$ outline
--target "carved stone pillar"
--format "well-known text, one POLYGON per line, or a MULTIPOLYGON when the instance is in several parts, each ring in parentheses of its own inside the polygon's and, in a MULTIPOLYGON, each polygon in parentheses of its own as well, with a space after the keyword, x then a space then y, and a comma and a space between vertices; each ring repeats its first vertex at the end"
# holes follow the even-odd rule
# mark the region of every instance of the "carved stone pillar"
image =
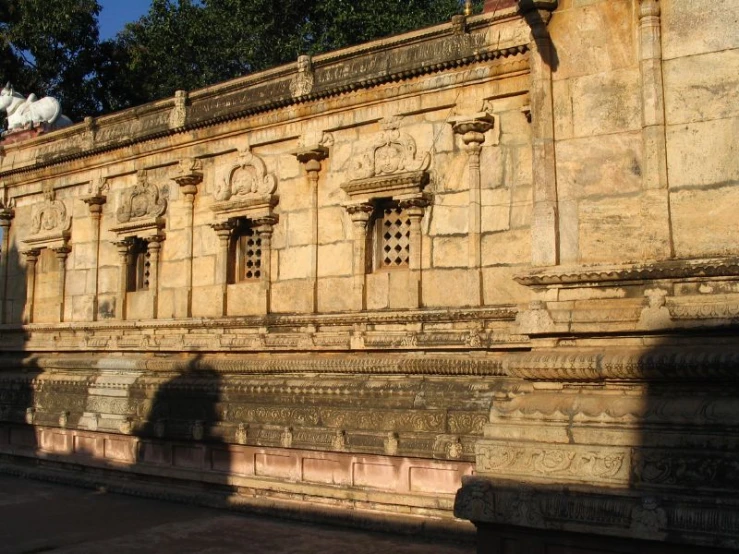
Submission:
POLYGON ((261 277, 261 285, 265 293, 266 303, 266 311, 270 314, 271 304, 271 239, 273 232, 273 228, 278 220, 274 215, 253 220, 253 227, 261 241, 262 258, 261 277))
POLYGON ((559 237, 562 232, 559 228, 559 220, 557 198, 557 181, 554 136, 553 100, 552 87, 552 66, 555 62, 554 50, 547 27, 552 12, 557 6, 557 0, 522 0, 519 4, 519 9, 525 18, 531 30, 530 57, 531 79, 533 181, 532 254, 532 265, 537 266, 551 266, 559 264, 559 237))
POLYGON ((459 117, 452 121, 454 132, 460 135, 468 153, 469 202, 468 257, 468 268, 476 268, 478 277, 477 296, 478 304, 482 304, 482 261, 481 246, 482 222, 480 156, 486 132, 494 127, 494 119, 491 114, 484 112, 468 117, 459 117))
POLYGON ((7 293, 8 271, 8 261, 10 245, 10 226, 15 214, 11 202, 3 200, 0 204, 0 229, 2 229, 2 244, 0 252, 0 323, 7 323, 7 293))
POLYGON ((217 260, 216 277, 216 283, 221 286, 222 292, 220 296, 221 309, 216 311, 223 316, 227 315, 227 306, 226 302, 228 278, 229 250, 229 244, 231 236, 235 227, 235 223, 231 221, 213 224, 212 227, 215 230, 219 240, 219 248, 217 260))
POLYGON ((197 185, 202 182, 203 176, 201 162, 196 159, 186 159, 181 162, 178 175, 173 178, 178 185, 185 201, 186 211, 185 223, 186 227, 185 237, 186 243, 186 251, 188 255, 188 260, 185 266, 186 305, 185 310, 185 317, 192 317, 192 306, 193 260, 193 237, 194 201, 198 190, 197 185))
POLYGON ((58 300, 59 322, 64 322, 65 293, 66 275, 67 266, 66 262, 69 254, 71 252, 71 248, 67 246, 55 248, 53 250, 58 261, 59 268, 58 283, 58 291, 57 289, 58 300))
POLYGON ((98 194, 82 199, 88 206, 90 214, 93 240, 95 246, 93 252, 93 299, 92 318, 95 322, 98 318, 99 262, 100 236, 100 228, 103 205, 106 203, 106 197, 102 195, 98 194))
POLYGON ((120 257, 119 290, 117 303, 116 316, 118 320, 126 320, 126 307, 128 286, 129 268, 133 262, 131 250, 131 241, 127 239, 115 242, 120 257))
POLYGON ((147 244, 147 250, 149 257, 150 270, 149 281, 149 291, 151 292, 152 310, 152 318, 156 319, 158 315, 159 267, 159 258, 161 247, 161 242, 165 239, 161 234, 146 238, 147 244))
POLYGON ((33 323, 33 319, 35 296, 36 272, 36 267, 40 251, 39 249, 33 249, 22 252, 26 259, 26 304, 24 310, 23 323, 33 323))
POLYGON ((366 308, 366 299, 365 295, 366 279, 366 267, 367 225, 374 208, 373 204, 369 203, 363 203, 346 206, 353 224, 354 254, 353 266, 354 282, 353 288, 354 290, 354 298, 352 304, 354 309, 361 310, 366 308))
POLYGON ((674 256, 674 246, 672 241, 668 187, 668 180, 662 63, 660 4, 658 0, 639 0, 640 65, 642 94, 642 172, 644 196, 643 216, 649 227, 646 239, 647 257, 655 259, 662 259, 674 256))
POLYGON ((422 303, 421 285, 422 267, 422 261, 421 257, 422 249, 422 239, 421 222, 425 213, 425 209, 430 203, 430 199, 425 196, 403 200, 399 202, 400 207, 404 209, 410 221, 409 252, 409 269, 412 277, 409 281, 409 297, 417 299, 417 306, 420 307, 422 303))
POLYGON ((310 188, 311 233, 312 263, 310 277, 312 282, 313 296, 313 313, 318 312, 318 278, 317 274, 318 270, 318 185, 319 175, 321 168, 321 161, 328 156, 328 148, 321 146, 303 149, 295 153, 298 160, 304 167, 310 188))

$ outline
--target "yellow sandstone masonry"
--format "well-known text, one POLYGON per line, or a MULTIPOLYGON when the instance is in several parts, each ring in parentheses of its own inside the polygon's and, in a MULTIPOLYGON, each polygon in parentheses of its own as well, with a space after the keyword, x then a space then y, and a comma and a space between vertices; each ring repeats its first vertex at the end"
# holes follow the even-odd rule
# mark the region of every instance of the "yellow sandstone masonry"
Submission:
POLYGON ((478 531, 479 552, 707 552, 739 548, 739 481, 736 470, 739 418, 739 298, 738 3, 728 0, 520 0, 483 14, 317 56, 55 130, 42 127, 7 131, 0 142, 0 470, 182 499, 344 521, 391 519, 448 533, 478 531))

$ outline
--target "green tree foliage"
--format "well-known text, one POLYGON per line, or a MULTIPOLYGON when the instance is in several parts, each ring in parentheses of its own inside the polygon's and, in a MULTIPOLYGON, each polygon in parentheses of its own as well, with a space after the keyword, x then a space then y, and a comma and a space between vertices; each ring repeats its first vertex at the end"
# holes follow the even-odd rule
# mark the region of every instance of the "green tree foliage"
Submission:
MULTIPOLYGON (((302 53, 315 54, 363 42, 384 36, 447 21, 462 8, 459 0, 154 0, 149 13, 137 22, 128 25, 116 39, 116 48, 125 64, 125 70, 115 72, 112 90, 121 92, 116 108, 172 95, 176 89, 191 90, 295 60, 302 53)), ((482 0, 475 2, 479 12, 482 0)))
MULTIPOLYGON (((78 120, 85 115, 95 115, 170 96, 178 89, 191 90, 295 60, 300 53, 315 54, 446 21, 461 10, 461 0, 152 0, 149 12, 139 20, 129 24, 112 40, 100 42, 97 23, 100 6, 96 0, 0 0, 0 78, 12 81, 21 92, 54 95, 62 101, 65 113, 78 120)), ((474 2, 479 12, 482 0, 474 2)))
POLYGON ((100 60, 99 40, 97 16, 101 8, 96 0, 0 0, 0 79, 12 82, 16 90, 26 94, 51 95, 60 99, 66 113, 76 119, 99 111, 100 104, 96 97, 96 70, 100 60))

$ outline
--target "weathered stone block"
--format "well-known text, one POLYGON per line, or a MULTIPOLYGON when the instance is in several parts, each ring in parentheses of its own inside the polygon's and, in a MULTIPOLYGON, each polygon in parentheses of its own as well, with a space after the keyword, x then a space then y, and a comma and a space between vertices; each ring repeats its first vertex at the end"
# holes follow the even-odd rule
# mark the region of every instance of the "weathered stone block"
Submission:
POLYGON ((665 101, 666 123, 672 125, 739 116, 739 102, 735 101, 739 85, 739 50, 727 50, 719 52, 679 58, 666 61, 663 66, 664 70, 665 101), (710 67, 710 71, 705 70, 710 67))
POLYGON ((484 234, 482 237, 482 266, 507 264, 514 265, 520 265, 528 263, 531 253, 531 232, 527 229, 517 229, 498 233, 484 234))
POLYGON ((272 285, 271 296, 271 308, 273 312, 280 313, 310 313, 313 309, 313 283, 309 280, 291 280, 277 282, 272 285))
POLYGON ((703 190, 681 190, 671 194, 671 209, 676 255, 682 258, 735 255, 739 254, 739 225, 726 225, 726 221, 731 221, 739 209, 739 187, 730 185, 722 188, 703 190))
POLYGON ((433 239, 433 255, 432 259, 433 267, 440 268, 467 267, 468 261, 468 254, 469 238, 466 236, 446 236, 433 239))
POLYGON ((585 76, 574 80, 570 87, 572 106, 574 135, 578 137, 608 134, 639 129, 641 124, 641 97, 638 85, 640 76, 638 69, 631 68, 585 76))
POLYGON ((318 244, 329 244, 351 239, 350 226, 350 222, 346 216, 346 209, 342 207, 323 207, 319 210, 318 219, 318 244))
POLYGON ((193 317, 219 317, 222 315, 223 297, 223 288, 219 285, 214 286, 198 286, 193 288, 192 299, 192 311, 193 317))
POLYGON ((423 305, 429 307, 470 306, 479 303, 479 286, 476 273, 461 269, 448 269, 446 270, 433 270, 424 272, 422 285, 423 295, 423 305))
POLYGON ((568 199, 634 192, 641 190, 642 184, 641 145, 641 133, 620 133, 592 138, 577 139, 564 141, 557 143, 557 177, 559 198, 568 199))
POLYGON ((687 3, 678 1, 664 2, 662 6, 663 34, 663 44, 664 58, 668 59, 710 52, 715 52, 739 47, 739 38, 736 32, 736 23, 739 18, 739 5, 733 0, 695 0, 687 3))
POLYGON ((644 259, 643 241, 645 234, 644 224, 648 224, 641 216, 641 198, 637 197, 613 197, 601 200, 582 201, 579 206, 579 239, 581 262, 602 262, 612 259, 615 254, 620 260, 637 261, 644 259))
POLYGON ((353 277, 346 277, 342 278, 323 278, 318 281, 318 308, 319 312, 334 312, 347 311, 356 309, 356 303, 354 297, 354 281, 353 277))
POLYGON ((227 286, 227 315, 232 316, 255 315, 262 315, 267 313, 267 299, 266 292, 261 282, 257 281, 253 282, 243 282, 227 286))
POLYGON ((728 184, 739 181, 739 148, 735 139, 739 132, 739 117, 699 122, 682 125, 669 126, 667 130, 667 145, 668 169, 670 177, 670 186, 672 190, 681 188, 728 184), (710 152, 712 163, 706 164, 706 152, 710 152))
POLYGON ((386 309, 389 305, 389 285, 390 281, 388 272, 380 272, 366 275, 366 299, 368 309, 373 310, 386 309))
POLYGON ((343 242, 335 244, 318 246, 318 277, 331 276, 351 275, 353 270, 352 264, 353 260, 353 242, 343 242))
POLYGON ((290 248, 301 245, 312 244, 314 235, 314 221, 312 211, 303 211, 291 212, 284 216, 287 223, 287 240, 290 248))
POLYGON ((279 259, 279 281, 286 280, 306 278, 310 277, 313 264, 313 260, 314 246, 304 246, 302 247, 294 247, 281 251, 279 259))

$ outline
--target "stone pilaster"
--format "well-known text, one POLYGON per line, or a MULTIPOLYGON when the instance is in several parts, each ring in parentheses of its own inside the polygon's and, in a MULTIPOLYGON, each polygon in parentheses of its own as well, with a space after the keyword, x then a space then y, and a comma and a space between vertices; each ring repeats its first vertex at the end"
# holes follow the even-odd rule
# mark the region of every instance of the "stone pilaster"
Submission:
POLYGON ((647 235, 646 254, 650 259, 664 259, 674 256, 674 248, 671 232, 667 161, 662 60, 660 4, 658 0, 639 0, 639 30, 642 109, 642 144, 643 216, 650 229, 647 235))
POLYGON ((278 222, 277 216, 269 216, 253 220, 253 228, 261 240, 262 260, 261 283, 265 296, 266 302, 266 312, 269 313, 271 308, 271 243, 274 225, 278 222))
POLYGON ((71 251, 70 246, 64 246, 62 247, 54 248, 53 250, 58 261, 59 269, 57 294, 58 298, 59 323, 64 321, 66 277, 68 256, 71 251))
POLYGON ((90 221, 94 246, 92 270, 93 272, 93 303, 92 316, 94 322, 98 319, 98 302, 99 280, 99 261, 100 239, 100 228, 103 206, 107 200, 106 196, 99 194, 93 195, 82 199, 88 206, 90 214, 90 221))
POLYGON ((0 252, 0 323, 7 323, 7 293, 8 271, 8 260, 10 245, 10 231, 11 223, 15 215, 11 200, 3 200, 0 206, 0 228, 2 231, 2 244, 0 252))
POLYGON ((210 225, 215 231, 219 240, 219 248, 217 258, 216 279, 216 283, 221 286, 221 293, 219 297, 221 305, 217 313, 223 316, 227 315, 227 292, 228 280, 229 258, 229 245, 232 234, 235 227, 235 223, 230 221, 210 225))
POLYGON ((557 0, 522 0, 519 4, 519 9, 531 29, 530 56, 531 82, 533 185, 532 252, 532 265, 537 266, 552 266, 559 264, 559 223, 557 197, 556 155, 554 141, 554 129, 552 71, 556 56, 547 27, 552 12, 557 6, 557 0))
POLYGON ((477 303, 482 305, 482 263, 481 246, 482 224, 480 156, 486 132, 494 127, 494 117, 488 113, 484 112, 467 117, 455 118, 452 122, 454 132, 460 135, 468 154, 469 195, 468 216, 469 223, 468 238, 468 268, 477 270, 477 303))
POLYGON ((23 323, 33 323, 33 318, 35 298, 36 270, 37 263, 40 253, 40 249, 33 249, 22 252, 26 259, 26 302, 24 310, 23 323))
POLYGON ((116 318, 122 320, 126 320, 126 307, 128 287, 129 267, 133 263, 131 249, 131 240, 125 239, 114 243, 120 257, 119 284, 119 289, 117 301, 116 318))
POLYGON ((400 201, 399 206, 404 209, 410 221, 409 254, 409 269, 411 273, 411 279, 409 279, 409 298, 415 299, 416 306, 420 307, 422 303, 422 261, 421 257, 422 247, 422 237, 421 222, 425 213, 425 208, 429 206, 431 202, 430 197, 423 195, 418 197, 400 201))
POLYGON ((366 308, 366 280, 367 262, 366 258, 367 236, 367 227, 370 217, 374 210, 374 206, 370 203, 361 203, 347 206, 347 210, 352 221, 353 227, 354 253, 353 265, 354 285, 353 283, 354 295, 352 305, 354 309, 361 310, 366 308))
POLYGON ((198 189, 197 185, 201 183, 203 178, 202 167, 201 162, 196 159, 185 159, 180 164, 179 173, 173 178, 179 187, 184 199, 186 212, 185 217, 186 230, 185 235, 186 245, 185 245, 188 258, 185 268, 186 303, 184 315, 188 318, 192 316, 193 272, 193 238, 194 204, 198 189))
POLYGON ((155 235, 146 239, 147 245, 147 250, 149 257, 150 270, 149 281, 149 290, 151 294, 152 310, 152 318, 155 319, 158 317, 159 279, 159 260, 162 243, 165 238, 161 235, 155 235))
POLYGON ((303 149, 295 153, 298 160, 304 167, 310 188, 311 237, 310 245, 313 250, 312 255, 310 278, 312 282, 313 298, 313 311, 315 314, 318 310, 318 186, 319 176, 321 169, 321 161, 328 157, 328 148, 321 146, 315 146, 315 147, 303 149))

